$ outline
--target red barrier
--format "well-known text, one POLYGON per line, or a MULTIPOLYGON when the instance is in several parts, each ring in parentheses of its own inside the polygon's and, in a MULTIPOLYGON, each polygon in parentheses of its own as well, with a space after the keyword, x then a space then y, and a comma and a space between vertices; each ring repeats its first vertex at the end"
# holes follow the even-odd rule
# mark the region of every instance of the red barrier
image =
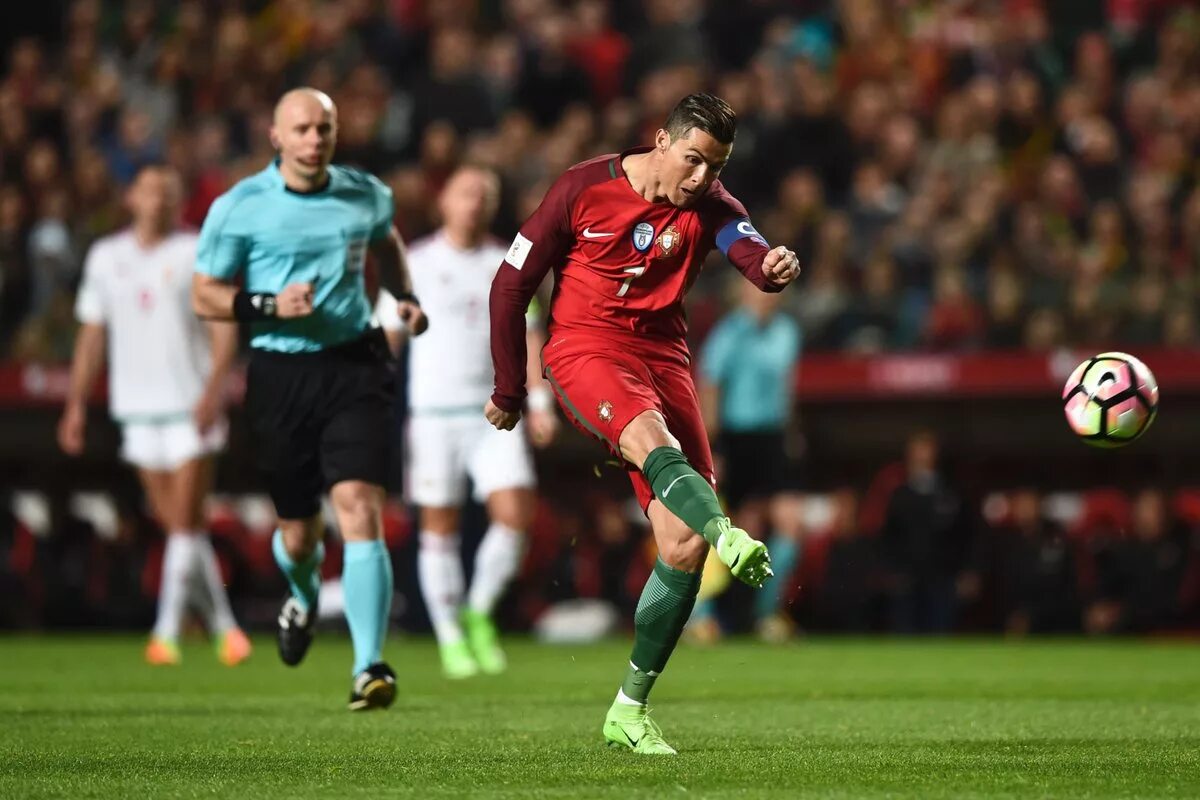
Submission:
MULTIPOLYGON (((799 397, 804 401, 863 400, 890 398, 932 398, 1037 397, 1059 392, 1072 369, 1093 353, 1081 350, 1062 350, 1047 354, 1020 352, 997 352, 966 354, 938 354, 908 353, 877 356, 849 356, 841 354, 805 354, 798 372, 799 397)), ((0 364, 0 408, 36 407, 61 404, 67 391, 70 370, 65 366, 9 362, 0 364)), ((1153 370, 1163 392, 1178 396, 1200 396, 1200 350, 1142 350, 1135 354, 1153 370)), ((237 371, 229 389, 231 400, 239 400, 244 391, 244 373, 237 371)), ((104 388, 99 385, 92 400, 103 403, 104 388)))

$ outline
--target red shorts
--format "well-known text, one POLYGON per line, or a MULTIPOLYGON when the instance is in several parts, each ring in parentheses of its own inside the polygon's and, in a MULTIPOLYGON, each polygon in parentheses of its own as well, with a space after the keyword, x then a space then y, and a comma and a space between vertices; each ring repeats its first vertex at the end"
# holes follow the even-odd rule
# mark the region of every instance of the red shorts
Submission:
MULTIPOLYGON (((715 485, 715 476, 711 451, 691 373, 678 356, 658 354, 629 347, 627 342, 569 332, 554 336, 542 351, 545 377, 550 381, 559 403, 568 417, 580 430, 604 443, 613 454, 620 458, 619 440, 624 427, 646 410, 656 410, 661 413, 671 434, 679 441, 681 449, 693 468, 715 485)), ((626 461, 626 468, 642 509, 646 510, 654 494, 646 478, 636 467, 626 461)))

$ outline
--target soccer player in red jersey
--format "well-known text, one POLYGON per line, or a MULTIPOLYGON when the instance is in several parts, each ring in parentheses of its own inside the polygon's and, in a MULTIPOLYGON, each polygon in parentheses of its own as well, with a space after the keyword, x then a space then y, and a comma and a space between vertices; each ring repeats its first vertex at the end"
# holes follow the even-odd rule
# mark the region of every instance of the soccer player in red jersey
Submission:
POLYGON ((493 281, 490 303, 495 390, 484 412, 495 427, 511 430, 519 419, 526 394, 525 310, 548 270, 556 271, 547 342, 542 351, 544 371, 569 419, 624 460, 639 501, 650 521, 660 555, 635 613, 635 641, 627 674, 602 728, 607 742, 642 753, 675 754, 647 713, 646 698, 672 652, 693 607, 709 545, 737 578, 757 588, 772 574, 766 546, 731 524, 717 500, 712 458, 689 365, 683 298, 714 244, 761 291, 777 292, 797 277, 800 268, 795 253, 785 247, 770 248, 753 227, 744 208, 716 179, 731 155, 737 116, 723 99, 695 93, 681 100, 655 138, 655 145, 592 159, 572 167, 553 184, 537 210, 522 226, 493 281))

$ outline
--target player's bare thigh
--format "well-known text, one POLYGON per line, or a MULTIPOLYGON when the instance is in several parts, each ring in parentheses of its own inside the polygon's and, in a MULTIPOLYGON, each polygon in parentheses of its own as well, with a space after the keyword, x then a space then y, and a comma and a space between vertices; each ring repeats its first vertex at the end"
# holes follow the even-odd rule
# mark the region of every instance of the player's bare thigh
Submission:
POLYGON ((152 510, 161 525, 168 531, 196 531, 205 528, 204 502, 212 487, 214 457, 205 456, 189 460, 174 470, 155 470, 139 469, 138 473, 144 490, 148 496, 152 510))
POLYGON ((489 520, 518 531, 526 531, 532 523, 535 512, 536 498, 534 490, 528 487, 513 487, 494 491, 486 497, 486 504, 489 520))
POLYGON ((675 569, 687 572, 698 572, 702 569, 708 550, 708 543, 656 499, 648 505, 647 512, 660 558, 669 566, 675 569))
POLYGON ((661 412, 655 409, 648 409, 639 414, 625 426, 620 435, 618 444, 623 458, 640 470, 650 452, 664 446, 680 448, 680 443, 671 433, 661 412))

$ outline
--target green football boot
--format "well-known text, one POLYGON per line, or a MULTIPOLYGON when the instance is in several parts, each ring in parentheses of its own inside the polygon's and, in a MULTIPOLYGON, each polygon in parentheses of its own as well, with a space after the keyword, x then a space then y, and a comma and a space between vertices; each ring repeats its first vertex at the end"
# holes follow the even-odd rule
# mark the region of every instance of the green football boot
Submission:
POLYGON ((609 747, 624 747, 630 749, 636 753, 648 755, 674 755, 678 752, 663 740, 661 728, 650 718, 648 705, 630 705, 614 701, 607 714, 603 728, 604 736, 609 747))
POLYGON ((497 630, 491 618, 486 614, 469 609, 464 609, 461 615, 461 622, 464 628, 471 653, 480 670, 485 674, 494 675, 504 672, 507 665, 505 654, 499 644, 497 630))
POLYGON ((479 672, 479 667, 471 652, 467 642, 465 640, 451 643, 438 645, 444 675, 448 678, 454 680, 464 679, 476 676, 479 672))
MULTIPOLYGON (((761 588, 767 579, 773 576, 770 564, 770 557, 765 544, 750 537, 744 530, 734 527, 728 518, 721 518, 708 523, 716 528, 717 554, 722 563, 726 565, 734 577, 754 588, 761 588)), ((712 540, 711 536, 705 535, 706 539, 712 540)), ((706 534, 711 532, 706 528, 706 534)))

